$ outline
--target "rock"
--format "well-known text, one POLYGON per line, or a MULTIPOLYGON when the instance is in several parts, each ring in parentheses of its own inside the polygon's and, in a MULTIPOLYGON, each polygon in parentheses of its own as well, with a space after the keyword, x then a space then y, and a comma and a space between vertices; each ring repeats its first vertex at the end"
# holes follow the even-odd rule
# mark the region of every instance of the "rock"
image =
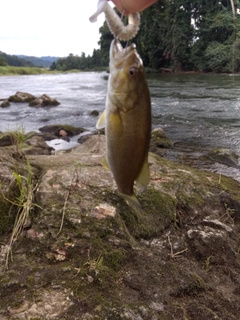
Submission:
POLYGON ((90 114, 91 116, 95 116, 95 117, 99 116, 99 111, 95 110, 91 111, 90 114))
POLYGON ((46 125, 46 126, 39 128, 39 131, 44 134, 44 135, 46 138, 46 140, 50 140, 53 138, 49 139, 48 137, 54 137, 53 139, 57 137, 62 137, 67 136, 71 137, 79 134, 83 132, 88 131, 86 129, 69 125, 46 125), (64 136, 63 134, 64 132, 64 136))
POLYGON ((36 98, 34 95, 28 93, 22 92, 16 92, 15 95, 9 97, 8 101, 13 102, 19 103, 22 102, 30 102, 36 98))
POLYGON ((219 163, 235 168, 240 169, 240 165, 238 164, 239 160, 239 158, 237 154, 228 149, 221 148, 219 149, 211 150, 208 154, 209 158, 219 163))
POLYGON ((47 145, 43 137, 35 132, 30 132, 24 135, 20 133, 18 134, 17 130, 16 132, 8 133, 0 133, 0 147, 13 146, 14 146, 16 152, 19 152, 25 155, 39 155, 44 154, 49 155, 53 149, 47 145))
POLYGON ((3 147, 12 145, 14 142, 13 136, 11 134, 5 133, 0 133, 0 146, 3 147))
POLYGON ((25 141, 25 143, 22 149, 22 152, 26 155, 50 155, 51 153, 54 149, 48 146, 42 136, 36 133, 30 133, 25 141))
POLYGON ((59 131, 59 136, 64 137, 65 137, 69 134, 63 129, 62 129, 60 130, 59 131))
POLYGON ((152 130, 150 144, 150 151, 158 154, 159 152, 158 148, 159 149, 166 148, 171 148, 173 144, 171 140, 167 137, 162 128, 154 128, 156 129, 152 130))
MULTIPOLYGON (((0 149, 0 179, 1 183, 0 202, 0 278, 0 309, 1 319, 130 319, 154 320, 191 319, 197 320, 208 319, 226 319, 237 320, 239 316, 240 292, 239 262, 240 206, 240 184, 235 180, 209 172, 200 171, 168 160, 149 152, 150 174, 150 182, 145 194, 137 195, 143 207, 141 210, 125 202, 116 192, 116 185, 110 172, 100 165, 105 152, 105 135, 91 135, 85 142, 67 152, 62 151, 53 155, 27 155, 27 160, 12 158, 12 147, 0 149), (11 231, 20 208, 29 208, 30 223, 20 234, 20 238, 13 244, 12 253, 13 258, 9 263, 9 270, 3 270, 11 231), (28 196, 20 206, 16 205, 17 200, 25 195, 27 191, 28 196), (23 181, 25 186, 19 188, 19 181, 23 181)), ((34 135, 30 140, 37 145, 41 142, 34 135)))
POLYGON ((87 133, 86 131, 86 134, 81 135, 78 140, 78 143, 82 144, 83 142, 84 144, 85 140, 86 142, 89 137, 90 136, 94 133, 89 132, 87 133))
POLYGON ((10 103, 7 99, 3 101, 0 105, 1 108, 5 108, 10 106, 10 103))
POLYGON ((34 107, 40 107, 53 106, 57 106, 61 103, 56 100, 57 99, 52 98, 49 96, 45 94, 44 94, 37 98, 36 98, 29 103, 29 106, 34 107))

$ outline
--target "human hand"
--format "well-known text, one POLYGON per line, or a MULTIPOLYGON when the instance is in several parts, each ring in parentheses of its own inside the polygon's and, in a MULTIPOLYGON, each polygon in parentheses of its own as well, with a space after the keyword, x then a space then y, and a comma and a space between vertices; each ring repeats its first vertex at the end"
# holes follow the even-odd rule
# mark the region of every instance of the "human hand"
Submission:
POLYGON ((158 0, 111 0, 115 5, 118 9, 119 11, 125 15, 127 15, 130 13, 134 13, 142 11, 157 1, 158 0))

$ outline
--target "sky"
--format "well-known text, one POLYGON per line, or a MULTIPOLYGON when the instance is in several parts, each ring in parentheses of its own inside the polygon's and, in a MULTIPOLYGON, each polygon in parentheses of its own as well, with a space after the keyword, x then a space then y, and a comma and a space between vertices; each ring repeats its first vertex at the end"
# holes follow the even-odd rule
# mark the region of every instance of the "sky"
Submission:
POLYGON ((70 54, 79 55, 84 52, 88 55, 92 55, 94 48, 99 49, 98 42, 100 38, 99 29, 103 24, 105 17, 103 13, 99 16, 97 23, 89 23, 89 17, 96 12, 97 4, 98 0, 40 0, 3 0, 0 7, 1 12, 0 23, 0 51, 13 55, 20 54, 39 57, 44 56, 51 56, 64 57, 70 54))

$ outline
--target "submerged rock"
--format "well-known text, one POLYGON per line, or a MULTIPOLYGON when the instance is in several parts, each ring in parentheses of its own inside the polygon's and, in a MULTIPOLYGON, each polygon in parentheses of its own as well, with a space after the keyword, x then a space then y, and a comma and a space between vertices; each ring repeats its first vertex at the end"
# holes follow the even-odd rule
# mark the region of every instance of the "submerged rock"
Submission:
MULTIPOLYGON (((33 188, 33 203, 30 213, 31 224, 24 227, 20 238, 15 244, 12 251, 13 261, 9 261, 9 270, 0 269, 0 309, 1 319, 37 318, 42 319, 153 319, 178 320, 189 319, 199 320, 206 319, 238 319, 240 299, 239 292, 240 282, 239 278, 240 262, 238 257, 240 242, 240 184, 235 180, 209 172, 205 172, 175 163, 149 152, 150 174, 150 182, 146 192, 138 197, 144 209, 129 205, 115 192, 116 188, 111 172, 104 169, 101 164, 105 149, 105 137, 101 135, 92 135, 82 144, 67 152, 60 151, 53 155, 27 155, 27 160, 31 167, 33 188)), ((15 196, 19 197, 20 192, 16 187, 15 194, 10 192, 13 186, 18 187, 12 172, 19 172, 22 176, 29 177, 29 166, 24 159, 11 158, 11 148, 4 153, 0 153, 0 180, 2 184, 2 192, 0 196, 0 205, 1 245, 0 260, 4 262, 4 254, 16 213, 16 206, 10 205, 6 199, 16 200, 15 196)))
POLYGON ((10 103, 7 99, 3 101, 0 105, 1 108, 5 108, 10 106, 10 103))
POLYGON ((80 127, 73 127, 75 126, 60 124, 62 125, 47 125, 38 129, 45 136, 48 141, 57 137, 71 137, 79 134, 88 130, 85 129, 80 127))
POLYGON ((99 111, 95 110, 91 111, 90 114, 91 116, 95 116, 95 117, 99 116, 99 111))
POLYGON ((228 149, 218 148, 220 149, 217 149, 209 151, 208 155, 210 158, 211 159, 215 161, 234 168, 240 169, 239 160, 239 158, 237 154, 228 149))

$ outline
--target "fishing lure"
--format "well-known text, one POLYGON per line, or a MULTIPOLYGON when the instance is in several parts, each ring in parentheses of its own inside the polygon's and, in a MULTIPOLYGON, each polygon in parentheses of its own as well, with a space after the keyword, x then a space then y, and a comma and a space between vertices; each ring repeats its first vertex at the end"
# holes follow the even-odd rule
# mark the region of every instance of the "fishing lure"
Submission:
POLYGON ((128 25, 125 26, 120 18, 111 6, 109 5, 107 0, 99 0, 97 6, 97 11, 89 18, 90 22, 96 22, 97 20, 98 15, 100 15, 103 11, 105 14, 106 20, 109 28, 112 34, 118 39, 124 41, 128 41, 132 39, 132 38, 136 36, 139 30, 140 22, 140 14, 138 13, 130 13, 128 17, 128 25))

